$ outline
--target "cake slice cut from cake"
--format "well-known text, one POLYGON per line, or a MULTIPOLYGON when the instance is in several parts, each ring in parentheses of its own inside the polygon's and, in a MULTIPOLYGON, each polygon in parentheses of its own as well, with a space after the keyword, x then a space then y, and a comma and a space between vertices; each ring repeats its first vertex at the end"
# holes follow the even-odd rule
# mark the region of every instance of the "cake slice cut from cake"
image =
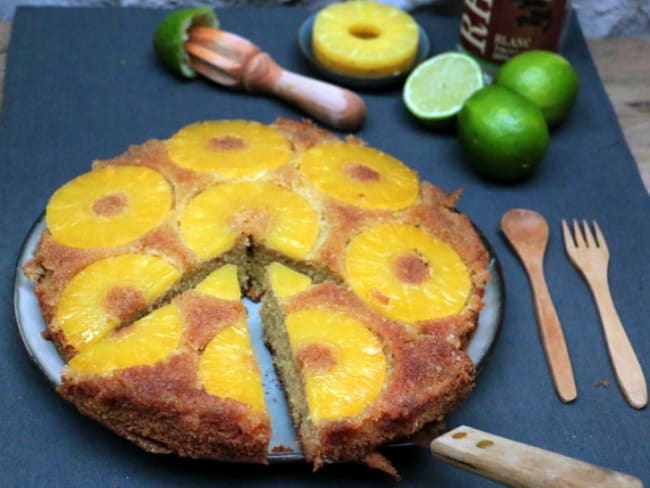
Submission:
POLYGON ((158 453, 175 453, 186 457, 218 459, 228 461, 265 463, 270 439, 270 420, 265 406, 262 381, 246 326, 247 312, 240 300, 241 296, 235 265, 226 265, 211 273, 193 289, 180 294, 169 303, 127 326, 117 329, 75 355, 64 369, 63 382, 58 391, 77 406, 79 410, 147 450, 158 453))
POLYGON ((267 266, 267 291, 264 296, 261 312, 265 329, 265 339, 274 354, 277 370, 286 392, 290 409, 305 457, 317 469, 327 461, 349 461, 366 463, 396 475, 389 462, 377 453, 378 447, 387 442, 413 433, 429 422, 438 421, 464 399, 473 386, 473 366, 466 354, 445 341, 430 335, 415 334, 410 328, 390 320, 367 308, 351 291, 333 282, 312 283, 311 279, 278 263, 267 266))

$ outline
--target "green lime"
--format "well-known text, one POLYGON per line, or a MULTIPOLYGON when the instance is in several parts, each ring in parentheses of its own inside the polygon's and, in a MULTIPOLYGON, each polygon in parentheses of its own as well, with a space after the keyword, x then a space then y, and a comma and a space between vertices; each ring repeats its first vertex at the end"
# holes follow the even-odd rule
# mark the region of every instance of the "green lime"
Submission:
POLYGON ((413 115, 426 124, 433 127, 441 127, 448 126, 461 109, 466 99, 473 93, 484 86, 484 79, 482 71, 474 59, 464 54, 453 52, 445 52, 428 59, 420 64, 409 74, 403 89, 403 100, 407 108, 413 115))
POLYGON ((510 90, 496 85, 490 85, 476 92, 467 100, 458 116, 458 133, 463 151, 468 161, 480 174, 503 181, 512 181, 525 177, 532 173, 544 155, 549 142, 548 127, 540 110, 533 104, 521 96, 510 90))
POLYGON ((495 83, 513 90, 528 99, 540 108, 549 126, 552 127, 560 123, 568 114, 577 96, 579 85, 578 77, 572 65, 563 57, 553 52, 540 50, 531 50, 516 55, 499 68, 495 78, 495 83))
POLYGON ((188 38, 187 31, 190 27, 198 26, 218 28, 218 21, 215 11, 209 7, 191 7, 177 10, 166 16, 160 23, 155 31, 153 40, 155 51, 169 69, 183 76, 191 78, 196 76, 196 72, 190 67, 188 56, 184 49, 183 45, 188 38))

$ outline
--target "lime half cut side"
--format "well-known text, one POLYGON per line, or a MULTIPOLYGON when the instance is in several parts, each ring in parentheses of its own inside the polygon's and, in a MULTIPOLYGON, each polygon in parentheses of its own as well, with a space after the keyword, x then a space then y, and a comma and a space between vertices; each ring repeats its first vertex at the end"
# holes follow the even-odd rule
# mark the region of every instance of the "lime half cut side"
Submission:
POLYGON ((418 65, 411 73, 406 80, 403 91, 403 99, 409 111, 422 122, 433 127, 443 127, 448 126, 462 107, 466 99, 485 85, 484 77, 480 67, 474 59, 467 55, 455 52, 445 52, 432 57, 418 65))
POLYGON ((184 44, 188 37, 187 30, 191 27, 199 26, 203 27, 218 28, 219 24, 215 11, 210 7, 190 7, 176 10, 165 17, 158 26, 154 34, 153 41, 155 51, 167 68, 176 73, 191 79, 197 75, 189 63, 189 57, 184 48, 184 44))

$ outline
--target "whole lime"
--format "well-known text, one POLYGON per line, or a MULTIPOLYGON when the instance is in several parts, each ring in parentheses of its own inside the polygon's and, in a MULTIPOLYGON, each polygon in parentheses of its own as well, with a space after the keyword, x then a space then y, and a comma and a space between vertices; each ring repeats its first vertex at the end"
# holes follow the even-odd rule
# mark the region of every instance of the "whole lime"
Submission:
POLYGON ((537 106, 543 113, 549 127, 554 127, 564 120, 572 107, 577 96, 579 88, 579 82, 577 74, 572 65, 562 56, 553 52, 541 50, 531 50, 516 55, 500 67, 495 78, 495 83, 510 89, 525 97, 537 106))
POLYGON ((531 174, 542 159, 549 144, 548 128, 541 112, 535 105, 509 89, 494 85, 490 85, 474 93, 465 103, 458 116, 458 134, 465 157, 478 172, 486 176, 503 181, 512 181, 520 179, 531 174))

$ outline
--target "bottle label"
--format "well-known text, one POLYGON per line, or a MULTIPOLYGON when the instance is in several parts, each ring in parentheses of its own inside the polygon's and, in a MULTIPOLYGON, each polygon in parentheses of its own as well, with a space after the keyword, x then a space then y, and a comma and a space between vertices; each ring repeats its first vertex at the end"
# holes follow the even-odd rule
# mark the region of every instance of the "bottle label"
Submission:
POLYGON ((532 49, 558 50, 559 43, 567 11, 567 0, 465 0, 461 17, 460 36, 462 47, 470 53, 489 62, 500 64, 520 52, 532 49))

